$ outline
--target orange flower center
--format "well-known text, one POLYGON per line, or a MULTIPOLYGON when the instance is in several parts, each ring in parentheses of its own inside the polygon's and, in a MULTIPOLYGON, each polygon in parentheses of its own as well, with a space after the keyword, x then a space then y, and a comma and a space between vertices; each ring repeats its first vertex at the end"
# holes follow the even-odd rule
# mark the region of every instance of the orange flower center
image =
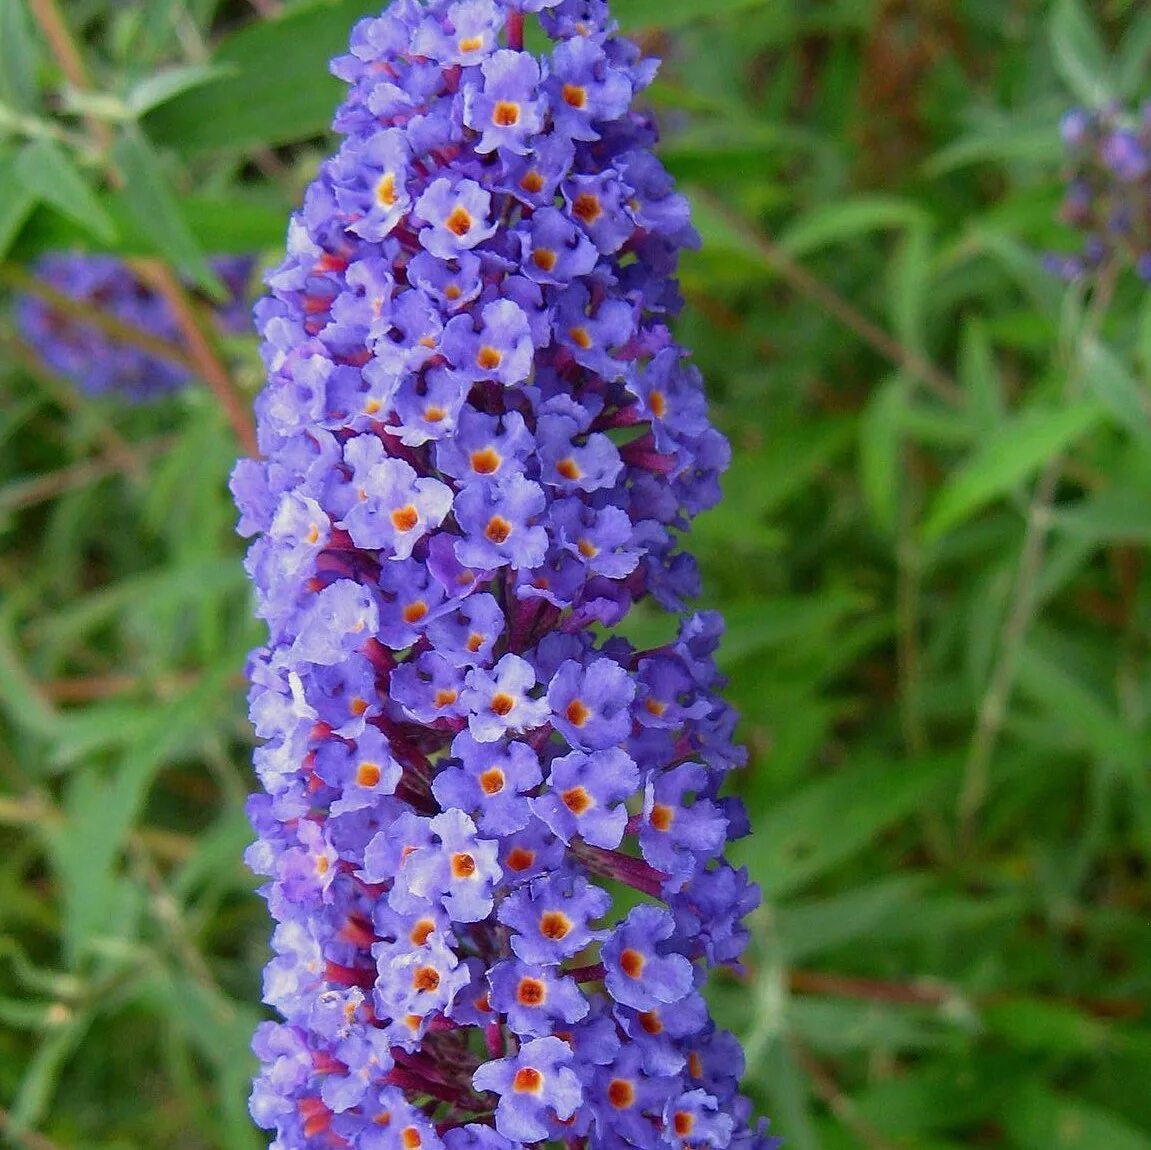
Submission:
POLYGON ((633 1084, 627 1079, 615 1078, 609 1084, 607 1093, 609 1101, 613 1107, 620 1110, 629 1108, 634 1104, 636 1093, 633 1084))
POLYGON ((481 774, 479 778, 480 787, 484 793, 490 796, 500 793, 503 789, 505 784, 505 775, 498 767, 492 767, 481 774))
POLYGON ((470 213, 461 205, 457 205, 446 219, 445 226, 460 238, 468 234, 474 221, 470 213))
POLYGON ((541 1093, 543 1085, 543 1076, 536 1068, 524 1067, 517 1071, 513 1080, 513 1090, 518 1093, 530 1093, 537 1094, 541 1093))
POLYGON ((517 990, 517 1000, 521 1005, 530 1006, 538 1006, 544 1003, 546 999, 546 984, 540 980, 528 976, 520 980, 517 990))
POLYGON ((565 84, 562 90, 562 97, 565 103, 571 107, 577 109, 583 109, 587 101, 587 93, 584 87, 572 84, 565 84))
POLYGON ((560 941, 570 933, 573 924, 569 917, 560 911, 547 911, 540 917, 540 934, 553 941, 560 941))
POLYGON ((356 775, 357 784, 363 787, 375 787, 379 782, 382 774, 381 769, 375 762, 365 761, 359 764, 356 775))
POLYGON ((396 531, 402 533, 410 532, 419 522, 419 515, 417 510, 413 505, 409 504, 395 510, 391 514, 391 521, 396 531))
POLYGON ((603 213, 599 197, 591 193, 580 193, 573 202, 572 209, 574 214, 586 224, 592 225, 603 213))
POLYGON ((493 108, 492 117, 492 122, 499 127, 509 127, 514 126, 518 123, 520 116, 520 109, 518 104, 508 101, 498 101, 493 108))
POLYGON ((512 524, 502 516, 494 515, 489 521, 484 532, 486 538, 494 544, 498 545, 506 542, 512 532, 512 524))
POLYGON ((472 452, 470 459, 470 465, 475 473, 488 476, 498 470, 502 462, 502 457, 490 446, 472 452))
POLYGON ((590 716, 591 712, 589 708, 580 699, 576 698, 569 703, 565 711, 566 717, 571 724, 578 728, 582 727, 590 716))
POLYGON ((640 978, 645 965, 645 958, 641 953, 631 948, 627 948, 620 954, 620 967, 629 978, 636 980, 640 978))
POLYGON ((440 986, 440 974, 434 967, 428 966, 418 967, 413 976, 412 985, 416 991, 433 992, 440 986))

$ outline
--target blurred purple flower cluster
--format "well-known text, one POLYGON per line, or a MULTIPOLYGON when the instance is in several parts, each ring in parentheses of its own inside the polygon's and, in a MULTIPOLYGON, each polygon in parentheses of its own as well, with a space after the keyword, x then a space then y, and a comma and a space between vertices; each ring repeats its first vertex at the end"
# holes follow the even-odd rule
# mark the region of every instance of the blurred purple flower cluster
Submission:
POLYGON ((262 461, 241 461, 232 479, 244 533, 257 535, 247 562, 271 636, 249 663, 261 793, 249 805, 259 838, 248 854, 277 923, 264 995, 285 1021, 263 1023, 254 1044, 263 1065, 250 1105, 279 1150, 328 1147, 467 1150, 559 1141, 573 1147, 765 1150, 775 1144, 738 1090, 744 1060, 734 1037, 714 1025, 700 991, 710 966, 738 964, 757 890, 723 858, 726 842, 748 833, 742 804, 719 793, 727 773, 743 761, 713 658, 721 627, 717 616, 685 613, 698 570, 676 541, 696 513, 716 502, 729 447, 708 420, 700 376, 670 336, 678 248, 696 242, 686 203, 651 150, 657 134, 649 117, 628 109, 656 67, 617 35, 600 0, 398 0, 382 17, 360 21, 334 70, 352 89, 335 120, 346 140, 309 189, 258 315, 269 382, 257 403, 262 461), (640 650, 615 630, 647 595, 680 616, 676 639, 640 650), (539 58, 522 51, 525 13, 537 14, 554 46, 539 58))
MULTIPOLYGON (((47 366, 90 395, 113 395, 135 402, 147 402, 187 385, 191 376, 180 364, 119 339, 85 319, 37 295, 26 293, 18 297, 13 311, 22 336, 47 366)), ((167 302, 134 274, 123 260, 113 256, 61 252, 47 254, 38 260, 32 272, 45 285, 79 303, 91 306, 147 335, 180 344, 180 327, 167 302)), ((222 332, 239 334, 252 328, 248 287, 256 261, 250 256, 213 258, 211 265, 228 292, 228 300, 215 308, 214 316, 222 332)))
POLYGON ((1073 109, 1065 115, 1060 128, 1070 169, 1060 217, 1084 235, 1083 251, 1072 256, 1050 255, 1047 261, 1051 270, 1069 281, 1095 270, 1114 257, 1132 263, 1142 279, 1151 282, 1151 103, 1133 116, 1115 104, 1096 111, 1073 109))

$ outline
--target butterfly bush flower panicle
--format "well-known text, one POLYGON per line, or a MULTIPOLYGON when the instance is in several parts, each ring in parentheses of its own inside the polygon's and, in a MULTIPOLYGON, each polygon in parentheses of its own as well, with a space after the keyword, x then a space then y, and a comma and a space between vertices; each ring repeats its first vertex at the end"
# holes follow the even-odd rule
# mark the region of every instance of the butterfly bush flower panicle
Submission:
POLYGON ((263 461, 242 461, 232 479, 269 642, 249 662, 257 769, 265 790, 249 807, 259 838, 248 854, 277 922, 264 993, 282 1020, 260 1026, 252 1114, 283 1150, 504 1150, 549 1139, 586 1147, 766 1150, 776 1144, 739 1093, 739 1044, 711 1020, 700 992, 710 966, 738 963, 757 891, 722 853, 748 826, 739 801, 719 795, 727 773, 743 763, 713 658, 722 625, 683 606, 698 588, 697 567, 678 541, 694 514, 715 502, 728 447, 709 422, 700 377, 671 336, 677 251, 696 242, 686 203, 653 153, 653 123, 631 105, 656 67, 616 33, 604 4, 575 0, 398 0, 379 17, 360 21, 334 70, 350 87, 335 120, 346 141, 322 169, 289 228, 288 253, 257 309, 269 378, 257 405, 263 461), (615 629, 647 596, 681 616, 675 641, 640 651, 615 629), (522 49, 529 17, 553 42, 539 57, 522 49), (612 891, 631 887, 630 912, 614 915, 612 891))
POLYGON ((1105 263, 1117 260, 1132 264, 1141 278, 1151 283, 1151 104, 1145 104, 1133 114, 1114 103, 1093 111, 1077 108, 1066 113, 1060 126, 1066 156, 1067 180, 1061 212, 1062 219, 1082 234, 1084 246, 1075 256, 1049 255, 1046 261, 1051 271, 1070 281, 1091 273, 1105 263))
MULTIPOLYGON (((160 398, 189 384, 191 376, 180 364, 118 338, 51 300, 26 292, 17 297, 14 313, 21 335, 48 367, 73 383, 81 391, 91 396, 113 395, 130 402, 143 403, 160 398)), ((124 261, 112 256, 55 252, 42 256, 33 267, 33 274, 45 285, 79 304, 100 310, 110 318, 178 347, 182 330, 166 299, 136 277, 124 261)), ((213 318, 222 333, 239 334, 251 329, 248 286, 256 260, 248 256, 214 258, 211 265, 228 293, 227 299, 214 307, 213 318)))

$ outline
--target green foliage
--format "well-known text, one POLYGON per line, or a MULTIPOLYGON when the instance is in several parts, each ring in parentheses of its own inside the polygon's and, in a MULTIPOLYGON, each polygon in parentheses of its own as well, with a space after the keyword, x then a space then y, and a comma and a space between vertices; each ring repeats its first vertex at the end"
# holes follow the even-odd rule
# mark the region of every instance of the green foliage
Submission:
MULTIPOLYGON (((691 192, 705 247, 684 262, 681 338, 695 349, 735 452, 724 503, 700 520, 693 541, 704 571, 705 601, 730 621, 721 656, 751 755, 737 779, 757 831, 733 850, 764 887, 746 972, 712 988, 716 1012, 747 1044, 747 1086, 795 1150, 1147 1150, 1151 1145, 1151 871, 1151 568, 1151 300, 1129 270, 1068 290, 1042 270, 1039 253, 1076 243, 1059 225, 1059 117, 1070 103, 1148 96, 1151 18, 1140 4, 985 0, 722 0, 615 0, 619 19, 666 59, 650 100, 665 122, 664 160, 691 192)), ((243 654, 257 642, 225 478, 240 448, 215 395, 204 386, 145 409, 88 400, 30 363, 7 316, 0 329, 0 1133, 16 1147, 254 1149, 245 1103, 268 922, 242 862, 251 742, 244 715, 243 654)), ((354 21, 383 0, 298 0, 267 21, 241 0, 89 0, 61 5, 86 62, 85 84, 65 74, 25 0, 0 3, 0 280, 44 249, 69 245, 161 260, 210 293, 210 253, 280 248, 288 210, 331 142, 325 134, 340 87, 325 71, 354 21)), ((246 404, 260 383, 252 338, 216 350, 246 404)), ((659 641, 667 621, 643 611, 629 624, 638 640, 659 641)))

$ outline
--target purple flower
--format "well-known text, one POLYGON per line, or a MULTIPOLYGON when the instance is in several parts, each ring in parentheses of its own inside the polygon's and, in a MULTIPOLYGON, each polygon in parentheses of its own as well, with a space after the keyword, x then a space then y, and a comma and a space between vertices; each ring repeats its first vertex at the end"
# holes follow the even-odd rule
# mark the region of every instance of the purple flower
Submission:
POLYGON ((482 86, 469 87, 465 99, 464 123, 482 135, 475 147, 478 153, 488 153, 498 148, 523 155, 530 152, 528 141, 544 125, 538 89, 540 74, 538 62, 532 57, 520 52, 500 50, 485 60, 481 68, 482 86))
POLYGON ((447 178, 439 178, 430 185, 415 204, 415 214, 429 225, 420 231, 419 238, 424 248, 434 256, 449 260, 472 248, 495 233, 496 224, 490 221, 491 195, 473 180, 465 179, 454 182, 447 178))
MULTIPOLYGON (((81 391, 92 396, 111 395, 135 403, 150 402, 187 385, 191 378, 182 364, 122 341, 35 294, 19 294, 14 301, 14 315, 22 337, 51 370, 71 381, 81 391)), ((32 273, 49 288, 82 304, 95 306, 112 318, 179 348, 182 338, 180 325, 165 299, 138 280, 125 262, 112 256, 52 252, 38 259, 32 273)), ((228 299, 215 307, 213 318, 222 334, 240 334, 251 330, 248 287, 255 261, 250 256, 213 258, 212 266, 228 293, 228 299)))
POLYGON ((515 1056, 486 1063, 473 1074, 473 1084, 478 1090, 496 1092, 499 1096, 496 1112, 496 1129, 506 1137, 523 1142, 534 1142, 553 1135, 558 1120, 571 1118, 583 1096, 579 1080, 570 1066, 572 1051, 568 1045, 556 1037, 542 1037, 525 1043, 515 1056))
POLYGON ((257 534, 247 561, 269 640, 249 661, 257 772, 266 792, 248 806, 259 839, 246 853, 277 923, 264 994, 285 1021, 256 1038, 263 1069, 252 1096, 252 1116, 275 1132, 275 1145, 437 1150, 508 1150, 547 1139, 632 1150, 766 1150, 773 1145, 739 1093, 740 1056, 710 1020, 700 989, 711 966, 738 963, 757 892, 722 852, 749 828, 739 800, 721 795, 726 775, 743 764, 714 658, 721 628, 716 617, 685 614, 699 574, 679 543, 695 514, 715 501, 727 444, 708 422, 701 377, 672 338, 677 250, 696 241, 686 202, 651 151, 654 128, 628 105, 655 69, 616 34, 603 0, 398 0, 381 16, 360 21, 334 70, 350 87, 335 124, 346 140, 309 189, 258 313, 269 383, 257 403, 263 462, 238 465, 233 481, 244 533, 257 534), (618 627, 642 599, 682 613, 677 640, 639 651, 618 627), (520 47, 531 14, 554 44, 538 56, 520 47), (608 890, 630 888, 626 918, 608 890))
POLYGON ((547 700, 553 714, 553 724, 572 747, 594 752, 621 745, 630 732, 632 724, 629 708, 635 694, 635 683, 625 670, 612 660, 604 658, 584 665, 575 660, 567 660, 557 670, 548 687, 547 700))
POLYGON ((570 843, 577 837, 596 846, 612 849, 619 846, 623 838, 628 818, 623 802, 635 789, 639 775, 635 764, 625 752, 615 747, 590 755, 578 750, 553 761, 548 781, 550 790, 532 801, 533 810, 561 840, 570 843))
POLYGON ((1082 234, 1081 253, 1069 256, 1048 254, 1043 263, 1055 274, 1069 281, 1093 273, 1106 262, 1127 261, 1144 279, 1151 253, 1151 118, 1146 104, 1136 114, 1113 103, 1099 110, 1072 109, 1062 119, 1060 130, 1067 156, 1067 181, 1061 212, 1062 219, 1082 234))

